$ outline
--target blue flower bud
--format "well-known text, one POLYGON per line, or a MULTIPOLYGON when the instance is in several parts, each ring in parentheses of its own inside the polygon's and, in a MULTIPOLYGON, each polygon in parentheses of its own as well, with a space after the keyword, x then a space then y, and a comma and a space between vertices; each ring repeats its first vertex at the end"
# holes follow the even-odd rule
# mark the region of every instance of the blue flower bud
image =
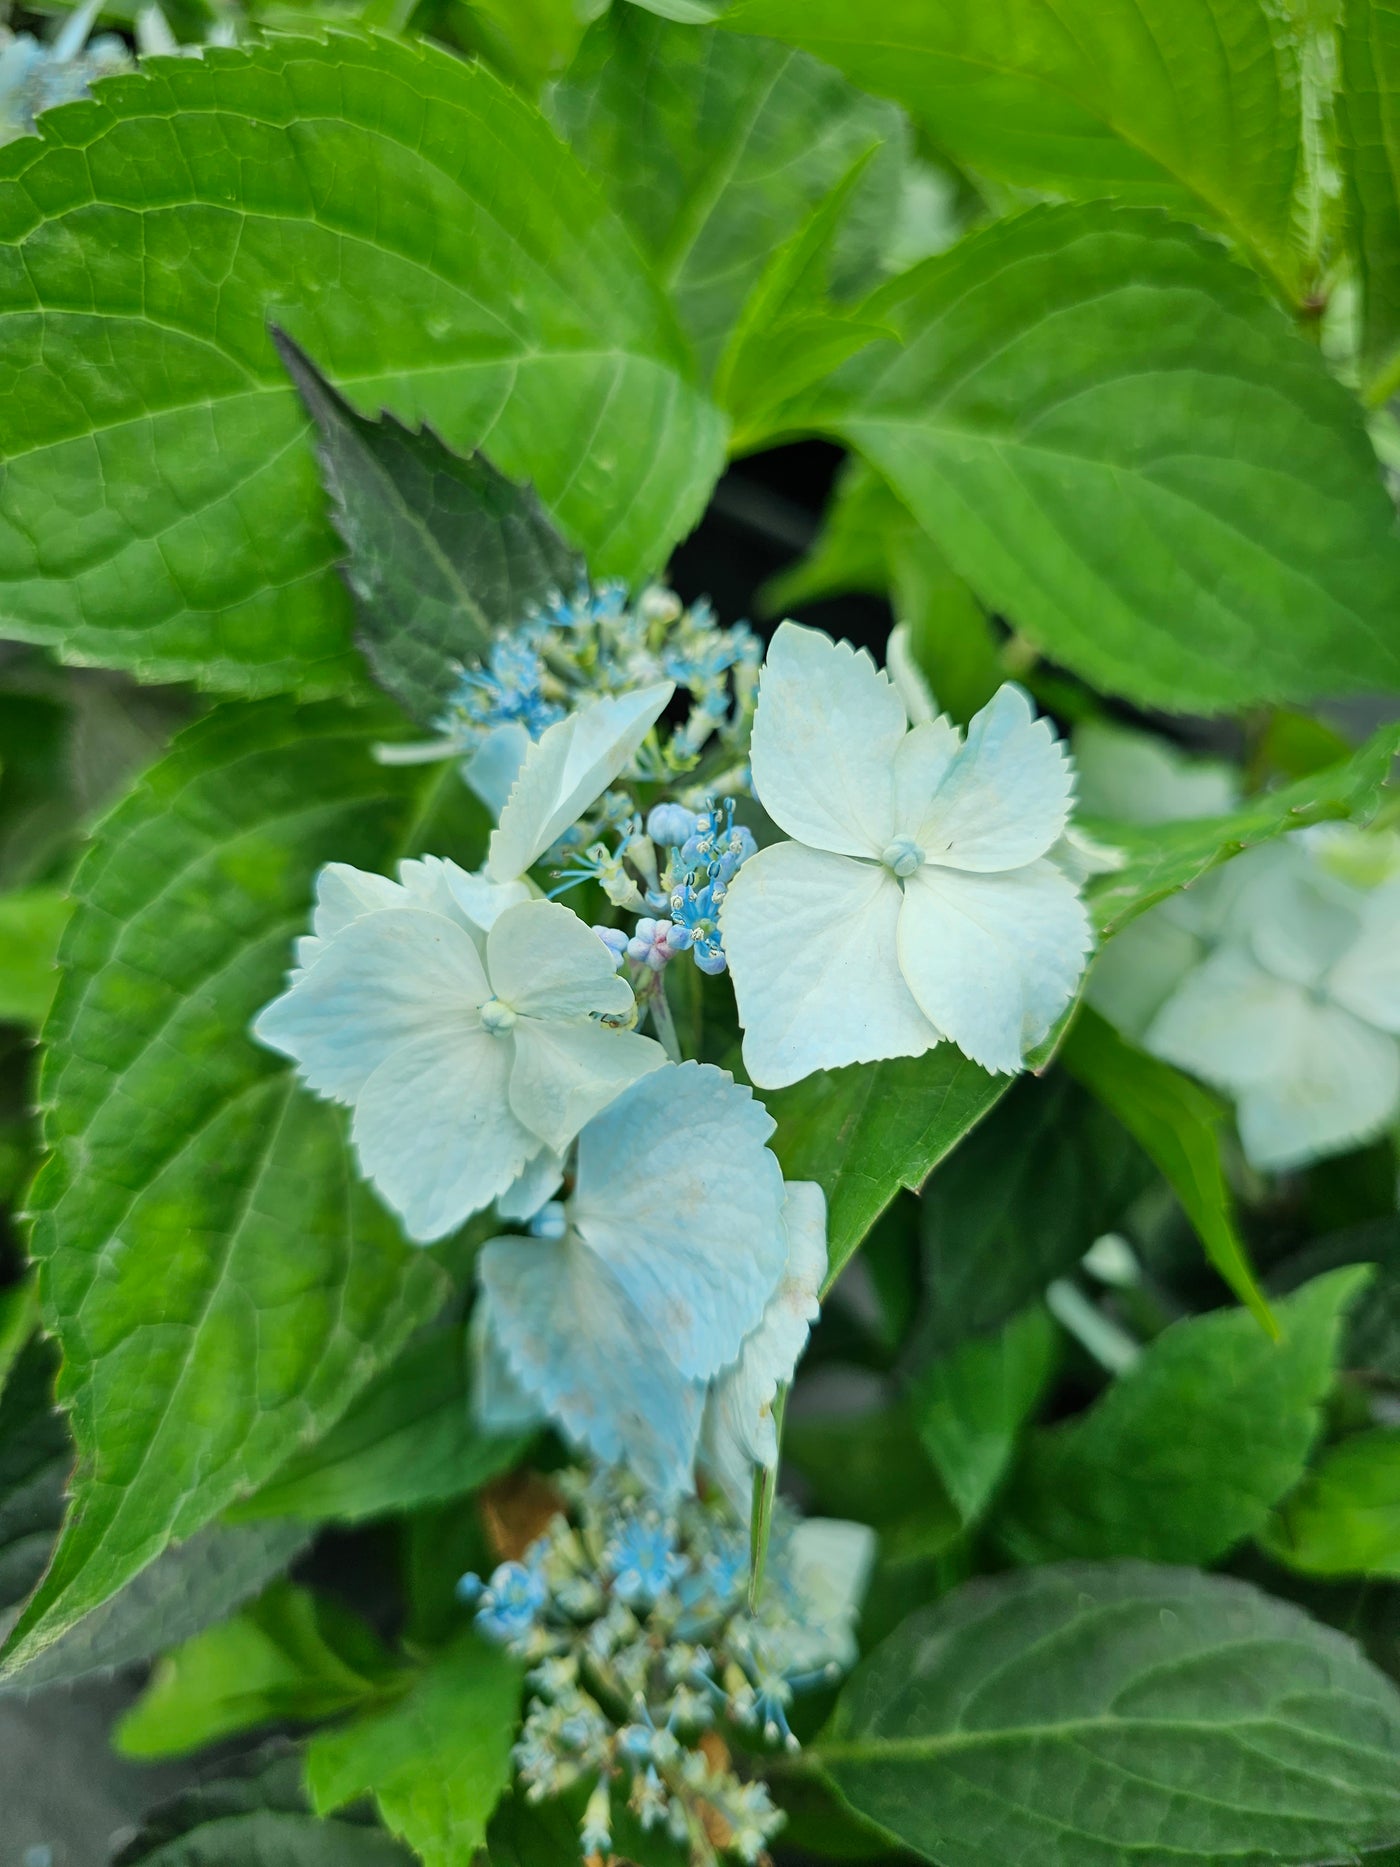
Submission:
POLYGON ((695 834, 697 822, 697 814, 676 803, 668 802, 655 805, 647 816, 646 831, 653 842, 666 847, 679 847, 695 834))

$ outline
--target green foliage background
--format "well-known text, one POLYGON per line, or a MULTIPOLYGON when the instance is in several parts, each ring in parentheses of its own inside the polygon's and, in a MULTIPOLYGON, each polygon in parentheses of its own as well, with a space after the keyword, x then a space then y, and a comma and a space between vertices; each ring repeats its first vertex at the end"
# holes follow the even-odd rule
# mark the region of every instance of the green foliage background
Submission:
MULTIPOLYGON (((477 861, 487 824, 453 770, 377 763, 371 749, 431 724, 445 666, 574 565, 636 579, 664 571, 732 463, 813 438, 846 450, 818 537, 755 598, 768 614, 863 593, 903 620, 940 699, 964 720, 1009 676, 1066 723, 1124 714, 1241 757, 1251 794, 1229 818, 1113 834, 1129 860, 1088 889, 1103 939, 1240 850, 1311 822, 1388 817, 1400 672, 1400 9, 1382 0, 903 0, 333 0, 247 7, 241 47, 148 61, 0 150, 0 1599, 0 1696, 152 1666, 114 1741, 143 1758, 246 1736, 229 1766, 153 1817, 118 1862, 553 1867, 573 1850, 570 1823, 508 1791, 519 1678, 450 1604, 454 1577, 499 1552, 501 1477, 558 1449, 482 1438, 469 1419, 464 1321, 475 1233, 414 1253, 355 1173, 340 1112, 310 1101, 246 1030, 280 978, 322 862, 380 868, 424 850, 477 861), (379 1578, 372 1600, 327 1578, 329 1549, 379 1578), (505 518, 498 472, 535 488, 505 518)), ((870 1521, 882 1538, 857 1669, 797 1761, 757 1759, 789 1816, 782 1858, 923 1859, 945 1867, 1297 1867, 1400 1850, 1400 1250, 1394 1138, 1276 1184, 1248 1172, 1216 1100, 1081 1010, 1024 1080, 992 1079, 952 1050, 811 1079, 768 1098, 784 1168, 828 1193, 833 1293, 792 1404, 785 1456, 810 1508, 870 1521), (1130 1241, 1138 1274, 1115 1282, 1087 1249, 1107 1232, 1130 1241)), ((721 986, 676 1006, 700 1053, 735 1064, 721 986)), ((675 1858, 640 1832, 617 1842, 642 1867, 675 1858)), ((169 12, 191 42, 213 19, 203 0, 169 12)))

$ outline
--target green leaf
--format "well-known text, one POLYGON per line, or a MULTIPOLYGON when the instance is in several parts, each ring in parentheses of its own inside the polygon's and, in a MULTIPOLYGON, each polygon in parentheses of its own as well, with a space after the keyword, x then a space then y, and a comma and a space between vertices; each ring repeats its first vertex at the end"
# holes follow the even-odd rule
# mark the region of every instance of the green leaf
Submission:
POLYGON ((1340 31, 1341 77, 1337 108, 1349 225, 1349 241, 1359 270, 1362 296, 1361 358, 1371 376, 1366 399, 1379 406, 1400 386, 1400 8, 1391 0, 1346 0, 1340 31))
POLYGON ((519 1461, 531 1438, 484 1435, 472 1417, 469 1356, 465 1331, 452 1326, 413 1344, 360 1395, 340 1421, 314 1447, 294 1455, 254 1496, 231 1509, 233 1520, 289 1516, 309 1520, 361 1521, 465 1495, 519 1461))
POLYGON ((1315 1280, 1279 1305, 1280 1340, 1270 1340, 1243 1308, 1213 1312, 1169 1326, 1086 1413, 1032 1437, 1010 1488, 1000 1529, 1007 1543, 1026 1561, 1066 1556, 1137 1556, 1184 1563, 1209 1563, 1263 1527, 1270 1509, 1301 1477, 1319 1428, 1319 1409, 1332 1383, 1345 1308, 1367 1278, 1365 1268, 1351 1267, 1315 1280))
POLYGON ((697 518, 723 460, 723 419, 690 385, 685 341, 624 228, 538 114, 483 67, 426 44, 336 35, 323 42, 280 37, 253 48, 155 64, 102 87, 96 100, 45 114, 42 133, 0 150, 0 337, 16 373, 0 422, 7 494, 0 529, 0 630, 68 657, 244 693, 337 690, 360 679, 347 639, 348 610, 301 409, 266 333, 269 320, 287 330, 361 410, 432 426, 460 454, 486 442, 501 471, 528 480, 597 573, 636 576, 658 565, 697 518))
POLYGON ((9 1630, 26 1595, 42 1574, 63 1514, 64 1495, 72 1462, 72 1449, 62 1418, 53 1408, 54 1354, 50 1343, 33 1339, 18 1357, 0 1396, 0 1637, 9 1630))
MULTIPOLYGON (((581 1808, 577 1794, 568 1800, 554 1799, 532 1805, 518 1793, 501 1804, 491 1822, 487 1836, 486 1867, 561 1867, 577 1858, 581 1808)), ((612 1857, 630 1867, 686 1867, 692 1857, 689 1850, 655 1828, 646 1832, 616 1793, 612 1805, 612 1857)))
POLYGON ((1082 1258, 1097 1236, 1112 1228, 1143 1187, 1150 1171, 1120 1126, 1058 1070, 1043 1081, 1029 1076, 1015 1081, 1004 1100, 931 1180, 923 1199, 928 1308, 922 1340, 924 1354, 944 1355, 968 1338, 1000 1329, 1082 1258))
POLYGON ((271 1723, 317 1721, 379 1697, 389 1670, 388 1657, 367 1628, 344 1610, 298 1586, 279 1582, 237 1615, 198 1634, 159 1660, 142 1695, 117 1723, 113 1739, 118 1752, 138 1760, 182 1755, 227 1736, 271 1723))
POLYGON ((815 385, 872 339, 890 334, 829 298, 832 252, 852 197, 871 164, 874 148, 860 154, 842 179, 815 207, 794 233, 776 249, 743 305, 715 372, 714 395, 733 419, 732 452, 751 450, 782 427, 781 407, 815 385))
POLYGON ((356 1177, 341 1112, 295 1090, 292 1075, 246 1034, 252 1016, 277 990, 307 916, 314 872, 330 858, 377 870, 420 847, 423 813, 438 792, 467 798, 456 773, 384 768, 370 750, 392 721, 377 711, 269 703, 223 708, 189 730, 104 823, 73 884, 78 905, 61 950, 64 976, 49 1023, 41 1092, 49 1157, 30 1197, 46 1322, 64 1349, 58 1399, 70 1412, 79 1455, 72 1512, 50 1572, 24 1619, 16 1659, 36 1653, 160 1554, 270 1477, 295 1448, 321 1435, 442 1299, 444 1276, 430 1257, 406 1248, 397 1225, 356 1177))
POLYGON ((991 696, 1005 675, 991 623, 964 580, 954 572, 944 553, 882 479, 864 462, 852 456, 842 466, 816 543, 805 558, 764 585, 759 603, 766 614, 786 614, 805 602, 856 590, 888 596, 898 620, 908 626, 915 658, 930 683, 940 708, 964 724, 991 696))
POLYGON ((1271 1554, 1289 1566, 1317 1576, 1361 1575, 1400 1578, 1400 1429, 1389 1427, 1358 1434, 1330 1448, 1270 1519, 1260 1540, 1271 1554))
POLYGON ((585 574, 584 560, 561 540, 529 487, 512 484, 480 454, 462 458, 452 453, 426 428, 416 434, 387 416, 376 423, 357 416, 291 341, 276 331, 273 338, 319 432, 317 455, 331 503, 332 519, 347 549, 345 576, 355 601, 360 644, 378 680, 421 725, 436 727, 463 664, 484 659, 496 630, 513 626, 555 589, 571 592, 585 574))
POLYGON ((500 1650, 469 1632, 433 1659, 397 1705, 360 1719, 350 1727, 314 1736, 306 1752, 306 1782, 314 1806, 322 1815, 371 1794, 387 1827, 412 1847, 426 1867, 460 1867, 485 1840, 487 1822, 510 1781, 510 1755, 518 1712, 521 1679, 513 1662, 500 1650))
POLYGON ((1356 753, 1279 789, 1261 794, 1225 817, 1157 825, 1149 829, 1116 823, 1097 826, 1127 857, 1123 867, 1093 879, 1086 891, 1100 936, 1109 937, 1147 907, 1189 885, 1216 866, 1252 846, 1311 824, 1343 818, 1365 818, 1374 812, 1400 746, 1400 727, 1390 723, 1379 728, 1356 753))
POLYGON ((311 1537, 301 1524, 272 1522, 245 1527, 213 1523, 184 1543, 168 1549, 123 1588, 23 1666, 0 1677, 0 1694, 68 1684, 150 1659, 163 1649, 189 1639, 257 1594, 303 1552, 311 1537))
POLYGON ((783 1455, 803 1476, 813 1505, 823 1515, 867 1522, 880 1530, 880 1555, 897 1559, 936 1554, 960 1536, 963 1526, 960 1514, 945 1492, 916 1428, 912 1407, 903 1402, 873 1412, 804 1415, 787 1422, 783 1455))
POLYGON ((1141 703, 1202 711, 1400 683, 1400 535, 1357 404, 1244 270, 1205 236, 1142 211, 1096 205, 1044 207, 989 226, 895 280, 864 303, 862 314, 899 332, 843 366, 803 412, 808 426, 835 431, 875 465, 987 607, 1006 616, 1038 646, 1097 686, 1141 703))
POLYGON ((269 1867, 274 1861, 278 1867, 411 1867, 412 1856, 388 1835, 354 1817, 322 1821, 310 1815, 300 1781, 299 1759, 269 1747, 270 1754, 254 1758, 249 1776, 217 1780, 186 1791, 150 1815, 140 1833, 115 1856, 111 1867, 269 1867))
POLYGON ((1057 1567, 976 1582, 912 1617, 874 1652, 849 1683, 813 1756, 853 1808, 938 1867, 1109 1867, 1177 1861, 1203 1867, 1249 1862, 1298 1867, 1379 1847, 1400 1836, 1400 1694, 1345 1638, 1236 1580, 1135 1563, 1057 1567))
POLYGON ((812 1074, 799 1083, 763 1098, 778 1126, 773 1145, 787 1178, 816 1180, 822 1187, 828 1204, 828 1272, 825 1289, 829 1289, 878 1217, 902 1186, 917 1190, 932 1171, 1005 1093, 1011 1079, 991 1076, 947 1043, 923 1056, 812 1074))
POLYGON ((43 1022, 57 982, 55 954, 72 905, 64 891, 55 887, 36 887, 0 894, 0 1021, 18 1022, 36 1028, 43 1022))
POLYGON ((1009 1467, 1021 1431, 1040 1401, 1054 1371, 1058 1346, 1057 1331, 1047 1312, 1037 1304, 1025 1310, 990 1337, 970 1339, 921 1368, 909 1383, 909 1404, 921 1441, 966 1523, 976 1521, 1009 1467))
POLYGON ((1110 198, 1163 207, 1228 232, 1287 289, 1295 287, 1300 264, 1291 244, 1293 197, 1301 162, 1297 59, 1285 29, 1252 0, 1063 0, 1053 9, 1024 0, 991 10, 972 0, 888 0, 873 17, 842 0, 743 0, 723 16, 724 27, 795 43, 835 65, 862 87, 903 103, 934 145, 974 171, 1044 192, 1081 199, 1110 198))
POLYGON ((37 1281, 32 1272, 26 1274, 19 1282, 0 1291, 0 1395, 3 1390, 13 1367, 33 1336, 39 1321, 39 1306, 37 1281))
POLYGON ((1167 1179, 1221 1277, 1270 1335, 1275 1332, 1274 1318, 1258 1284, 1236 1222, 1233 1203, 1219 1148, 1227 1111, 1212 1094, 1171 1066, 1132 1047, 1093 1009, 1082 1007, 1060 1053, 1065 1068, 1121 1122, 1167 1179))
POLYGON ((834 286, 838 296, 876 283, 878 254, 893 230, 907 135, 900 111, 853 88, 835 71, 777 44, 694 31, 619 5, 590 29, 574 65, 552 97, 552 110, 583 165, 599 179, 635 230, 661 281, 669 288, 707 374, 714 366, 743 304, 771 256, 867 150, 877 151, 858 186, 834 247, 834 286))

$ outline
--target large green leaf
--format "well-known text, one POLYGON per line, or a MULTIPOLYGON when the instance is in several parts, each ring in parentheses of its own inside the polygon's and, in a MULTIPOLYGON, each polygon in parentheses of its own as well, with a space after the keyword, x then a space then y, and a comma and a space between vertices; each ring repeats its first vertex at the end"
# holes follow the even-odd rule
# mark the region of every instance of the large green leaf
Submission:
POLYGON ((1355 1435, 1328 1450, 1300 1486, 1283 1501, 1261 1540, 1272 1554, 1293 1567, 1314 1575, 1364 1575, 1400 1578, 1400 1429, 1390 1426, 1355 1435))
POLYGON ((1059 1070, 1045 1080, 1024 1077, 931 1181, 922 1201, 929 1310, 922 1329, 925 1353, 943 1356, 965 1339, 995 1331, 1040 1296, 1048 1284, 1077 1264, 1097 1237, 1114 1226, 1150 1176, 1150 1169, 1117 1123, 1059 1070))
POLYGON ((893 226, 907 132, 899 110, 855 89, 830 67, 781 45, 692 30, 620 5, 592 27, 570 72, 553 94, 552 109, 583 164, 600 180, 631 223, 674 300, 707 370, 713 366, 746 297, 773 253, 865 151, 884 145, 862 177, 833 250, 836 292, 868 291, 878 280, 877 257, 893 226))
POLYGON ((1056 1330, 1046 1309, 1033 1304, 989 1337, 970 1339, 922 1366, 909 1382, 909 1405, 921 1440, 965 1522, 979 1517, 1009 1466, 1019 1434, 1041 1398, 1054 1370, 1057 1344, 1056 1330))
POLYGON ((299 1759, 275 1749, 252 1760, 248 1775, 207 1782, 187 1791, 153 1812, 140 1832, 115 1855, 112 1867, 272 1867, 379 1867, 412 1867, 412 1856, 383 1831, 353 1817, 319 1821, 310 1813, 300 1782, 299 1759))
POLYGON ((165 1648, 179 1644, 239 1607, 291 1564, 310 1542, 310 1532, 302 1523, 273 1521, 247 1526, 212 1523, 184 1543, 168 1549, 123 1588, 23 1666, 0 1679, 0 1692, 29 1692, 49 1685, 68 1684, 149 1659, 165 1648))
POLYGON ((1256 0, 1062 0, 1053 9, 1033 0, 1007 0, 993 8, 973 0, 889 0, 873 15, 840 0, 742 0, 723 16, 722 25, 799 44, 846 71, 859 85, 903 102, 933 143, 973 169, 1031 188, 1075 198, 1107 197, 1166 207, 1229 232, 1288 289, 1297 284, 1298 260, 1290 249, 1292 206, 1301 153, 1296 59, 1282 29, 1256 0))
POLYGON ((486 1435, 475 1423, 470 1398, 470 1357, 465 1331, 451 1326, 413 1344, 360 1395, 340 1421, 314 1446, 293 1456, 254 1496, 231 1510, 234 1519, 288 1516, 313 1520, 358 1521, 454 1498, 473 1490, 517 1461, 530 1438, 486 1435))
POLYGON ((1237 1580, 1136 1563, 1068 1565, 976 1582, 910 1618, 871 1656, 848 1684, 814 1757, 854 1809, 938 1867, 1163 1867, 1171 1861, 1196 1867, 1297 1867, 1346 1858, 1400 1839, 1400 1695, 1348 1640, 1237 1580))
POLYGON ((306 1782, 314 1805, 323 1815, 371 1793, 387 1826, 411 1845, 426 1867, 460 1867, 485 1840, 487 1824, 510 1779, 510 1755, 518 1714, 521 1681, 515 1664, 500 1650, 468 1632, 432 1660, 400 1702, 344 1728, 313 1737, 306 1754, 306 1782))
POLYGON ((902 1186, 915 1189, 1005 1093, 1011 1078, 991 1076, 947 1043, 926 1055, 812 1074, 797 1084, 764 1098, 779 1126, 773 1144, 788 1179, 813 1179, 823 1187, 828 1203, 828 1289, 878 1217, 902 1186))
POLYGON ((17 1358, 0 1398, 0 1636, 12 1625, 22 1601, 42 1573, 62 1517, 65 1488, 72 1462, 71 1442, 53 1403, 54 1358, 50 1344, 32 1340, 17 1358))
POLYGON ((1267 1332, 1274 1333, 1274 1320, 1259 1287, 1236 1221, 1233 1200, 1221 1156, 1221 1138, 1226 1109, 1210 1092, 1166 1063, 1133 1047, 1103 1018, 1088 1007, 1082 1007, 1061 1051, 1065 1068, 1117 1118, 1164 1175, 1201 1240, 1213 1265, 1240 1301, 1247 1305, 1267 1332))
POLYGON ((790 428, 830 428, 867 455, 981 599, 1051 654, 1100 687, 1140 702, 1209 712, 1267 700, 1400 684, 1400 538, 1358 407, 1250 276, 1213 241, 1144 211, 1095 205, 1044 207, 987 227, 892 282, 864 304, 864 315, 897 331, 838 370, 827 389, 790 409, 790 428))
POLYGON ((1086 891, 1100 936, 1108 937, 1149 906, 1197 880, 1208 871, 1253 845, 1314 823, 1343 818, 1366 818, 1374 811, 1400 746, 1400 726, 1381 726, 1356 753, 1284 787, 1258 795, 1225 817, 1168 823, 1147 828, 1123 824, 1096 826, 1125 856, 1122 867, 1092 879, 1086 891))
POLYGON ((146 1759, 185 1754, 229 1735, 269 1724, 314 1722, 375 1701, 393 1676, 388 1656, 366 1627, 345 1609, 285 1581, 275 1585, 237 1615, 202 1631, 158 1660, 142 1695, 123 1715, 114 1731, 114 1747, 129 1757, 146 1759))
POLYGON ((79 1455, 73 1508, 51 1570, 22 1623, 24 1656, 38 1651, 175 1541, 192 1534, 326 1429, 441 1299, 443 1275, 428 1256, 408 1250, 393 1220, 356 1178, 341 1113, 295 1090, 292 1076, 246 1034, 250 1018, 276 991, 307 913, 313 872, 329 858, 380 869, 419 845, 426 794, 467 795, 454 771, 425 776, 377 764, 370 748, 389 722, 378 712, 269 703, 223 708, 187 732, 105 823, 78 874, 41 1086, 49 1158, 31 1198, 46 1320, 65 1352, 58 1397, 70 1412, 79 1455))
POLYGON ((56 985, 55 954, 71 905, 62 889, 51 886, 39 886, 0 894, 0 1021, 15 1021, 36 1027, 42 1023, 56 985))
POLYGON ((1222 1310, 1175 1324, 1164 1332, 1085 1414, 1033 1437, 1011 1486, 1001 1527, 1007 1542, 1024 1558, 1139 1556, 1168 1561, 1207 1563, 1263 1527, 1271 1507, 1300 1480, 1319 1427, 1319 1407, 1332 1383, 1345 1306, 1366 1279, 1364 1268, 1352 1267, 1317 1279, 1278 1306, 1281 1340, 1270 1339, 1245 1309, 1222 1310))
POLYGON ((451 453, 428 428, 415 433, 387 416, 376 422, 357 416, 296 346, 278 332, 274 338, 318 430, 316 452, 331 501, 332 519, 348 551, 345 574, 357 607, 357 638, 379 680, 422 725, 436 726, 464 664, 484 659, 496 630, 517 624, 555 589, 571 593, 584 574, 584 561, 561 540, 529 487, 512 484, 480 454, 464 457, 451 453))
POLYGON ((80 659, 242 692, 329 690, 357 677, 347 646, 347 608, 301 409, 266 333, 269 320, 289 331, 363 411, 426 420, 459 453, 486 442, 504 472, 531 480, 597 571, 633 575, 658 565, 697 517, 722 461, 722 420, 690 385, 684 340, 622 225, 536 113, 485 69, 422 43, 336 36, 324 43, 282 38, 253 49, 154 64, 102 88, 97 100, 44 115, 42 134, 0 150, 0 339, 12 372, 0 427, 7 491, 0 523, 0 630, 80 659))
POLYGON ((1400 383, 1400 7, 1391 0, 1346 0, 1340 36, 1342 81, 1337 101, 1352 246, 1362 281, 1362 358, 1372 376, 1368 395, 1377 402, 1385 401, 1400 383))

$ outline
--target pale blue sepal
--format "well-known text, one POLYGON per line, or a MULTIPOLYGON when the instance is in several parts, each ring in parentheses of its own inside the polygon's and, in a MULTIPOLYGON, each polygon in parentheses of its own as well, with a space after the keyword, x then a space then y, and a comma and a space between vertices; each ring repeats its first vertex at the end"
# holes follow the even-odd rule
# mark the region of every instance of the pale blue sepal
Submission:
POLYGON ((785 1189, 777 1161, 765 1144, 775 1124, 752 1093, 714 1066, 690 1062, 654 1071, 629 1088, 580 1134, 576 1186, 570 1204, 570 1221, 611 1272, 632 1309, 645 1318, 684 1377, 705 1380, 733 1361, 744 1338, 758 1323, 786 1262, 787 1242, 783 1219, 785 1189))
POLYGON ((604 1463, 625 1462, 648 1489, 666 1500, 690 1490, 703 1404, 703 1386, 680 1375, 662 1342, 597 1256, 574 1234, 560 1241, 505 1236, 487 1243, 478 1260, 483 1326, 496 1340, 513 1380, 574 1443, 604 1463))
POLYGON ((545 1147, 527 1164, 518 1178, 496 1201, 496 1210, 501 1219, 511 1223, 526 1224, 555 1195, 563 1179, 564 1164, 560 1155, 545 1147))
POLYGON ((487 806, 494 818, 499 819, 517 779, 532 741, 524 726, 515 721, 507 721, 491 729, 478 744, 474 755, 465 765, 463 774, 469 787, 487 806))
POLYGON ((469 1350, 471 1357, 471 1398, 473 1419, 487 1433, 513 1434, 544 1424, 545 1416, 539 1405, 514 1378, 498 1341, 488 1326, 488 1304, 479 1300, 472 1314, 469 1330, 469 1350))
POLYGON ((478 948, 470 932, 457 922, 418 908, 384 907, 341 926, 331 939, 322 938, 312 964, 295 977, 288 991, 265 1008, 254 1022, 253 1033, 261 1042, 295 1060, 307 1085, 324 1096, 353 1102, 370 1076, 398 1045, 437 1033, 456 1014, 478 1024, 477 1009, 490 993, 478 948))

